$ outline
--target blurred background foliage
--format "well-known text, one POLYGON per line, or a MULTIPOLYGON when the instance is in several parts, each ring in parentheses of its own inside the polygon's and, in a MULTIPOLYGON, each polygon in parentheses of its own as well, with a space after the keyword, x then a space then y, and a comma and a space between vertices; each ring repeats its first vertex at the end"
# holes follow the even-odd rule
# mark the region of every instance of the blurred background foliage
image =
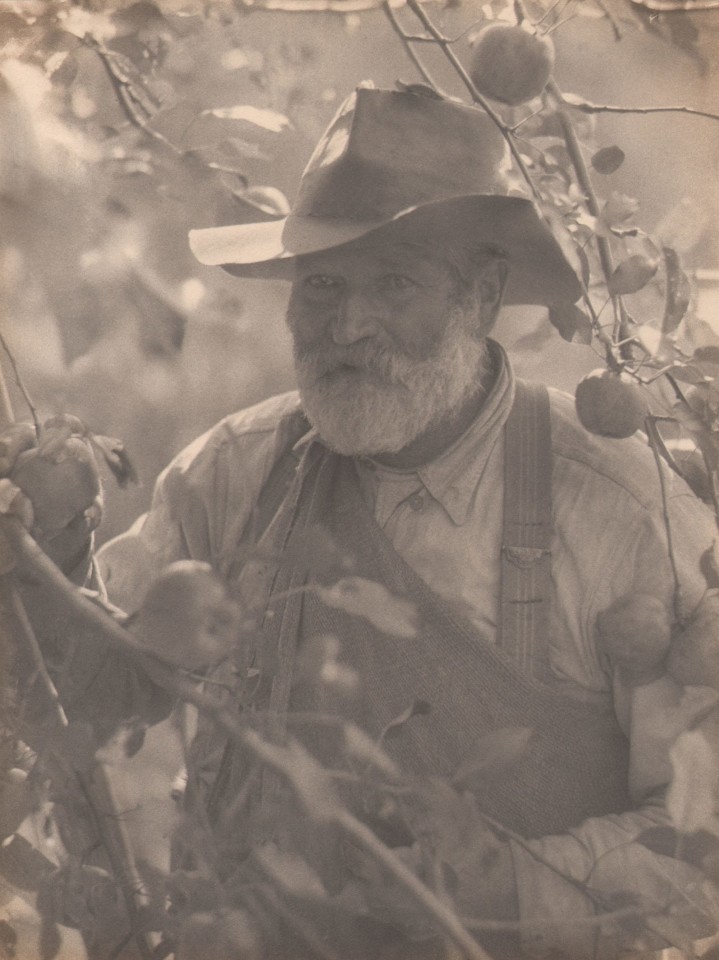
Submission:
MULTIPOLYGON (((123 530, 148 503, 154 476, 178 449, 228 412, 293 386, 289 341, 283 325, 285 285, 239 280, 195 263, 186 244, 188 228, 274 217, 285 209, 312 148, 339 103, 358 82, 370 78, 379 86, 420 79, 384 13, 369 0, 90 0, 0 1, 0 233, 3 329, 41 416, 66 411, 80 416, 92 430, 123 438, 143 483, 123 492, 109 484, 103 539, 123 530)), ((560 87, 596 103, 641 106, 680 104, 711 111, 719 100, 719 12, 709 4, 683 4, 700 9, 663 11, 669 4, 613 0, 544 0, 557 52, 555 76, 560 87)), ((700 314, 718 329, 719 122, 680 113, 618 114, 577 115, 579 135, 591 149, 619 144, 627 159, 615 173, 598 178, 604 196, 614 190, 639 199, 641 227, 677 249, 698 282, 700 314)), ((599 364, 592 348, 560 341, 540 307, 507 310, 496 336, 513 352, 519 372, 571 390, 579 377, 599 364)), ((482 4, 477 0, 447 0, 428 5, 438 26, 457 41, 454 52, 466 61, 472 25, 510 4, 482 4)), ((442 88, 461 97, 464 91, 439 50, 425 43, 419 52, 442 88)), ((411 13, 397 4, 396 15, 416 32, 411 13)), ((19 417, 27 411, 16 389, 13 400, 19 417)))

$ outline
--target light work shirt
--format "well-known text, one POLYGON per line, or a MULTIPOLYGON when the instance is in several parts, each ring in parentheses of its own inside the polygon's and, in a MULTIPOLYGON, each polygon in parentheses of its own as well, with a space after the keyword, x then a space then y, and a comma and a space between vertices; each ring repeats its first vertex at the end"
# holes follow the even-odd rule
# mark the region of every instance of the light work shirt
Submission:
MULTIPOLYGON (((707 687, 681 688, 668 677, 642 687, 628 687, 612 674, 597 642, 596 617, 626 592, 646 591, 671 602, 674 589, 657 467, 645 439, 611 440, 590 435, 577 422, 572 398, 550 389, 553 462, 552 622, 549 650, 551 676, 572 695, 591 702, 612 699, 618 720, 630 742, 630 789, 635 808, 625 813, 587 820, 564 835, 511 843, 525 950, 540 957, 558 946, 575 960, 597 956, 614 957, 622 945, 612 932, 597 946, 598 932, 591 918, 616 890, 640 893, 662 908, 668 885, 704 904, 702 877, 685 863, 652 853, 633 840, 643 829, 668 822, 662 795, 673 774, 668 751, 678 735, 706 714, 718 695, 707 687)), ((393 470, 365 457, 356 460, 362 491, 397 552, 441 597, 468 617, 486 639, 497 639, 504 462, 503 428, 514 398, 514 377, 505 353, 497 346, 500 368, 494 385, 473 425, 443 455, 414 471, 393 470)), ((149 580, 167 563, 189 557, 208 561, 226 577, 269 472, 288 442, 285 415, 299 406, 298 395, 290 392, 228 417, 181 452, 159 478, 150 511, 100 552, 99 567, 111 600, 129 612, 136 608, 149 580)), ((679 479, 666 471, 667 502, 683 615, 691 611, 708 588, 699 561, 712 540, 712 516, 679 479)), ((318 440, 312 430, 297 446, 318 440)))

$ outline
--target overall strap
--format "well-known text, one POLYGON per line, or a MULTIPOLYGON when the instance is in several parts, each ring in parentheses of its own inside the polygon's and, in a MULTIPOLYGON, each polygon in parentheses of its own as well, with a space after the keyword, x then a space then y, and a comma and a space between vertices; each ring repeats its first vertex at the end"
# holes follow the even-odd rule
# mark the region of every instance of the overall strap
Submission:
POLYGON ((543 384, 517 380, 514 404, 505 428, 504 509, 501 561, 501 590, 499 644, 523 672, 539 680, 546 680, 548 673, 548 646, 550 625, 552 505, 552 451, 548 391, 543 384))

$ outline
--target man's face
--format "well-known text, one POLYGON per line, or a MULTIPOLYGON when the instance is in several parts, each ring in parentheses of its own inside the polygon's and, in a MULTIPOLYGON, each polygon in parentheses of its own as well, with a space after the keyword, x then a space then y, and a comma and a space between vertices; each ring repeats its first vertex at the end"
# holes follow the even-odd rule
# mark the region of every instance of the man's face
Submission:
POLYGON ((479 305, 475 297, 471 304, 459 302, 457 283, 449 266, 419 243, 374 239, 303 257, 298 263, 286 317, 293 335, 298 383, 305 411, 327 445, 341 453, 370 455, 399 451, 431 427, 450 417, 478 388, 486 348, 477 333, 479 305))

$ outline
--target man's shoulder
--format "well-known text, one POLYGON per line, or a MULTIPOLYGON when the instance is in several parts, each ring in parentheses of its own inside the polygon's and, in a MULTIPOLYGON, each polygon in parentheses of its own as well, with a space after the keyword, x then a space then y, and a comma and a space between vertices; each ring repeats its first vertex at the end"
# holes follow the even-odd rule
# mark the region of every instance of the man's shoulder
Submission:
POLYGON ((297 391, 290 391, 264 400, 226 416, 186 446, 173 460, 173 466, 182 469, 207 458, 213 458, 226 446, 250 448, 267 444, 273 445, 275 441, 307 427, 303 419, 299 398, 297 391))
POLYGON ((587 431, 579 421, 575 411, 574 398, 568 394, 554 388, 549 388, 552 432, 552 447, 556 464, 566 472, 590 473, 597 484, 603 486, 609 495, 614 491, 623 493, 645 509, 653 509, 660 498, 660 492, 656 462, 645 437, 640 432, 626 439, 618 439, 598 436, 587 431))
POLYGON ((273 434, 296 423, 306 427, 303 420, 298 392, 295 390, 273 396, 227 416, 215 426, 225 440, 244 437, 255 434, 273 434))

